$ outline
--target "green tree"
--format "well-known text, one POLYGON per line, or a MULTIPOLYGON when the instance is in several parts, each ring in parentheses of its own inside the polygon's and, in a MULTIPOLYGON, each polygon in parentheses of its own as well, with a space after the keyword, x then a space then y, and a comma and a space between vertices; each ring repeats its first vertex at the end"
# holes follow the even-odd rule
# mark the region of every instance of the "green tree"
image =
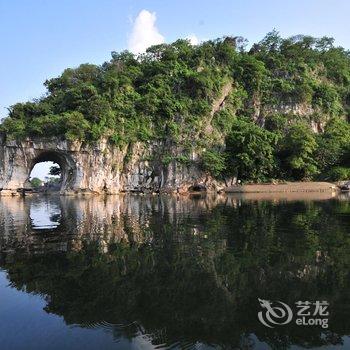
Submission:
POLYGON ((233 125, 231 133, 228 135, 226 143, 227 145, 226 151, 227 157, 227 169, 230 174, 235 175, 239 178, 245 180, 262 181, 272 176, 276 166, 275 153, 274 148, 277 142, 278 138, 277 134, 270 132, 247 120, 238 119, 233 125))
POLYGON ((224 171, 226 167, 225 160, 225 154, 221 152, 213 150, 205 150, 202 156, 202 160, 205 171, 206 170, 210 173, 215 176, 217 176, 221 175, 224 171))
POLYGON ((61 115, 61 121, 62 125, 65 132, 64 134, 67 139, 72 141, 75 140, 84 140, 88 138, 91 133, 91 128, 90 124, 84 117, 82 113, 75 111, 73 112, 67 112, 61 115))
POLYGON ((279 154, 280 161, 287 175, 294 179, 299 180, 310 179, 319 172, 315 155, 317 147, 316 137, 309 126, 302 122, 298 122, 290 126, 284 138, 281 142, 281 150, 279 154))
POLYGON ((317 158, 319 164, 323 170, 327 170, 332 166, 341 163, 346 153, 350 147, 350 125, 347 121, 340 119, 336 118, 331 120, 326 126, 323 134, 319 135, 318 139, 318 143, 317 158))
POLYGON ((42 186, 42 182, 39 178, 35 177, 31 179, 30 182, 33 188, 36 189, 40 188, 42 186))
POLYGON ((60 176, 61 174, 61 168, 57 165, 53 165, 55 166, 51 166, 49 170, 49 175, 56 176, 60 176))

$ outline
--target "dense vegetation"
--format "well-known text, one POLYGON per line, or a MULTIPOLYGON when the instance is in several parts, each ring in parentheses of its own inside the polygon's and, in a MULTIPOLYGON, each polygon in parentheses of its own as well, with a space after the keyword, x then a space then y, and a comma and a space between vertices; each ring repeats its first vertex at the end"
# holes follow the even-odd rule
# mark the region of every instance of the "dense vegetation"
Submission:
POLYGON ((151 47, 146 53, 137 57, 128 52, 112 53, 112 59, 100 66, 84 64, 74 69, 66 69, 60 77, 45 82, 48 91, 46 96, 32 102, 20 103, 10 107, 8 116, 0 127, 10 137, 19 139, 29 136, 61 136, 71 140, 93 142, 104 136, 121 149, 137 141, 145 142, 154 140, 167 142, 181 148, 182 156, 176 161, 190 162, 189 154, 194 151, 200 154, 202 166, 214 176, 221 177, 234 175, 244 180, 263 181, 274 178, 298 179, 325 178, 331 180, 350 178, 350 129, 348 121, 350 107, 350 52, 335 46, 332 38, 324 37, 320 39, 300 35, 283 40, 274 30, 257 44, 246 50, 245 40, 239 37, 229 37, 193 46, 185 40, 179 40, 170 45, 164 44, 151 47), (231 86, 221 106, 213 109, 226 86, 231 86))

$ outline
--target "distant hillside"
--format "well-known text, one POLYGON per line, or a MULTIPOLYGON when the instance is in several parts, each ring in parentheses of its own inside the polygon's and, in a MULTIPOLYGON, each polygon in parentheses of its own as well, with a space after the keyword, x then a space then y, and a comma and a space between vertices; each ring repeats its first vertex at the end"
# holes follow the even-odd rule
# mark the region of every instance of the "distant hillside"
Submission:
POLYGON ((164 164, 171 161, 187 164, 198 158, 202 168, 214 177, 238 176, 241 180, 262 181, 274 178, 293 179, 323 178, 330 180, 350 179, 350 52, 340 47, 334 47, 332 38, 324 37, 320 39, 298 35, 284 40, 274 30, 248 51, 244 48, 246 41, 240 37, 227 37, 193 46, 186 40, 150 47, 144 55, 136 57, 128 52, 112 53, 112 59, 100 66, 84 64, 74 69, 66 69, 60 77, 45 82, 48 91, 46 96, 32 102, 20 103, 10 107, 8 116, 0 126, 0 130, 6 133, 8 138, 21 139, 28 137, 59 137, 93 143, 103 138, 120 148, 130 147, 137 142, 154 144, 158 142, 167 145, 166 150, 158 155, 164 164), (178 152, 168 152, 173 146, 178 152))

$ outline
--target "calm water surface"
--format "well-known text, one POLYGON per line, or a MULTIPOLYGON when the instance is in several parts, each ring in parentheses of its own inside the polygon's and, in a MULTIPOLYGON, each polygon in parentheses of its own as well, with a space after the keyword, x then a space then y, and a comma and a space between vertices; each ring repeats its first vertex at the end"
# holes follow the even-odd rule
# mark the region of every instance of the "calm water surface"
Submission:
POLYGON ((315 197, 299 194, 292 197, 261 195, 242 197, 231 197, 111 196, 106 198, 96 197, 83 199, 62 197, 0 198, 0 349, 46 349, 152 349, 156 348, 197 349, 221 348, 232 349, 350 349, 350 198, 344 195, 336 198, 319 195, 315 197), (282 301, 292 307, 298 301, 326 300, 329 304, 329 329, 318 326, 298 326, 294 321, 269 328, 260 323, 257 316, 261 308, 258 298, 275 301, 282 301))

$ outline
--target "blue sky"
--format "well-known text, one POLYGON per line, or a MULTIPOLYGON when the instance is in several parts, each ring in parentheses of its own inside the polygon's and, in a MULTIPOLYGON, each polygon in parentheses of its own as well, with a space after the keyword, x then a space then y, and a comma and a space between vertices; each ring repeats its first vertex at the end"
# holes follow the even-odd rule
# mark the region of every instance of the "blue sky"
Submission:
POLYGON ((86 62, 99 64, 110 58, 110 52, 123 50, 128 48, 136 51, 151 42, 171 42, 179 38, 191 37, 198 41, 229 35, 240 35, 246 37, 250 43, 258 41, 268 32, 275 28, 284 36, 299 34, 308 34, 318 37, 326 35, 335 37, 337 45, 350 49, 350 26, 348 17, 350 12, 350 1, 346 0, 242 0, 238 1, 230 0, 201 1, 195 0, 158 1, 92 0, 0 0, 0 119, 7 115, 6 107, 17 102, 29 100, 40 96, 46 92, 42 84, 46 79, 57 76, 67 67, 73 67, 86 62))

